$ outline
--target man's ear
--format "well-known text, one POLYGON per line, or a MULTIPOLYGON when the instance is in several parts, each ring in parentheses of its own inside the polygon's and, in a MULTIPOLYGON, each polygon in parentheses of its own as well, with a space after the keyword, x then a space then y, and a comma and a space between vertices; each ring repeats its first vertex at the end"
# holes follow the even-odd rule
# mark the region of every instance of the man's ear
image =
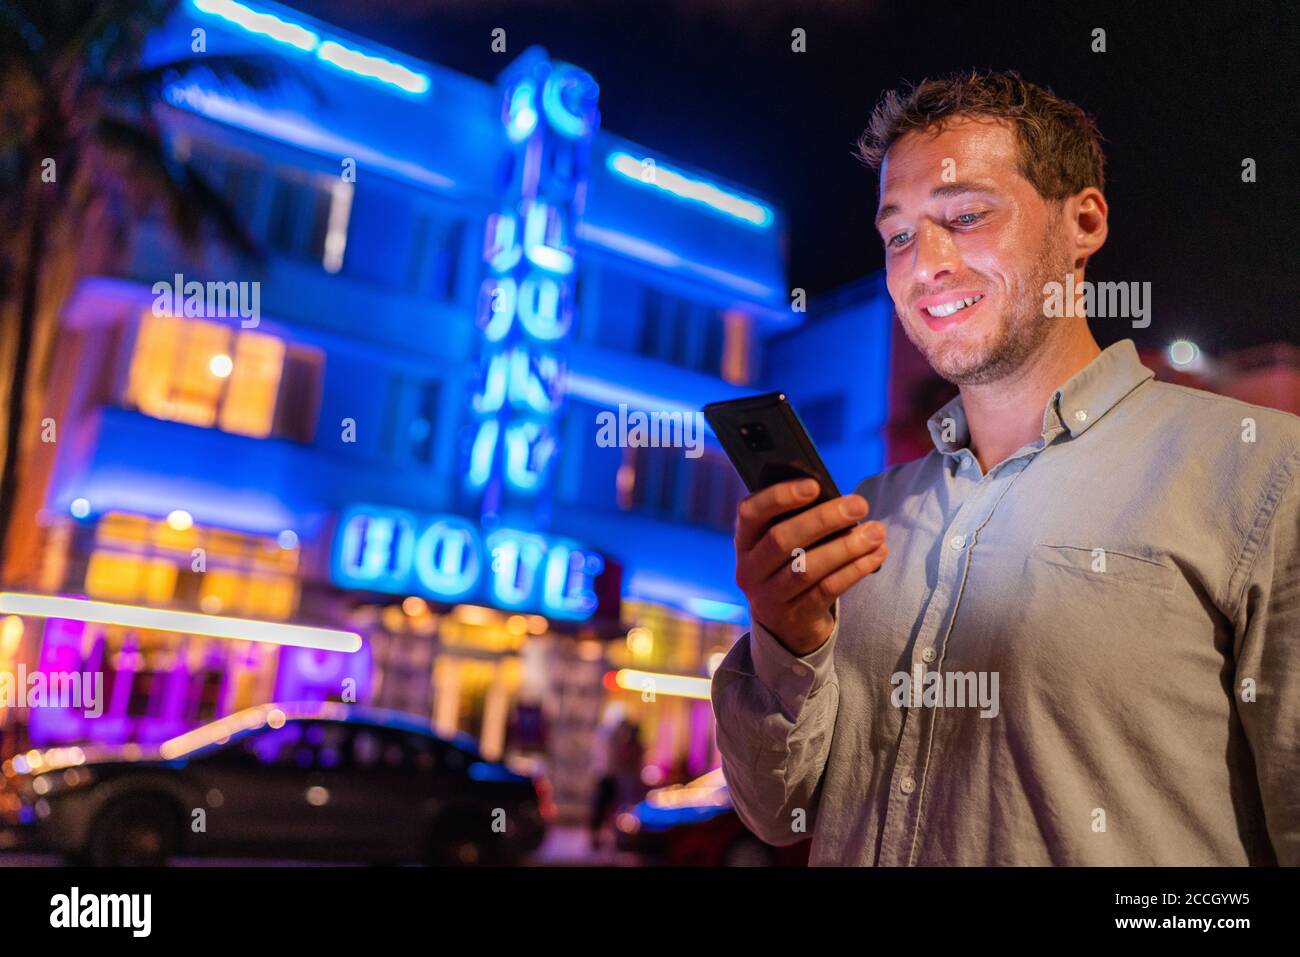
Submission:
POLYGON ((1065 201, 1064 215, 1067 238, 1071 244, 1072 255, 1076 268, 1081 266, 1104 245, 1108 234, 1108 205, 1102 192, 1094 187, 1088 187, 1065 201))

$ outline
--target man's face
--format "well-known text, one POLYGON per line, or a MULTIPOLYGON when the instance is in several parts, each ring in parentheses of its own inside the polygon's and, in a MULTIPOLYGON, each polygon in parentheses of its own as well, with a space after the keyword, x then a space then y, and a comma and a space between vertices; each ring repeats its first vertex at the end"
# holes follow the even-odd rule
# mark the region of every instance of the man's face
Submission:
POLYGON ((961 118, 947 122, 937 134, 932 130, 908 133, 891 146, 881 171, 881 200, 876 223, 885 246, 887 285, 906 334, 940 375, 958 385, 995 382, 1016 371, 1043 346, 1051 327, 1042 312, 1044 283, 1062 282, 1072 269, 1070 249, 1061 228, 1060 204, 1045 201, 1017 169, 1018 150, 1013 129, 1005 122, 961 118))

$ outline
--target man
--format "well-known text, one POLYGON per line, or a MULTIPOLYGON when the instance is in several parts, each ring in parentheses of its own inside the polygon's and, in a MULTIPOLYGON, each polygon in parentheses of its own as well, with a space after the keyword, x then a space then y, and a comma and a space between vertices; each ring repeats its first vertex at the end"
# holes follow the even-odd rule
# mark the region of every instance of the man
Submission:
POLYGON ((1100 136, 1081 109, 1012 74, 977 74, 925 83, 881 100, 859 151, 881 174, 877 227, 885 249, 888 287, 905 334, 961 393, 929 420, 935 451, 863 481, 856 492, 777 523, 774 518, 814 499, 816 483, 786 482, 745 498, 737 511, 737 580, 751 604, 751 631, 733 646, 712 680, 718 740, 732 797, 745 824, 774 845, 812 837, 811 863, 853 865, 1197 865, 1300 864, 1300 418, 1154 380, 1127 339, 1101 351, 1083 316, 1044 307, 1071 276, 1079 289, 1088 259, 1102 247, 1108 230, 1100 136), (853 533, 812 549, 829 531, 856 525, 853 533))

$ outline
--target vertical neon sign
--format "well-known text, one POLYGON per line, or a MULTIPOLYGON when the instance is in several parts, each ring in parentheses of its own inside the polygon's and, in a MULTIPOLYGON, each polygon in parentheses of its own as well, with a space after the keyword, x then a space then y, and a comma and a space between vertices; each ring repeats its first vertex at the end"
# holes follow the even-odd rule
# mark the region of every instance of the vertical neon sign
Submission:
POLYGON ((478 300, 477 323, 484 339, 476 388, 472 400, 472 434, 465 473, 465 491, 477 498, 482 517, 489 522, 511 503, 534 503, 548 486, 558 449, 558 418, 563 402, 563 347, 572 323, 575 256, 573 238, 583 205, 593 137, 599 123, 597 85, 591 76, 573 65, 551 62, 541 48, 531 47, 499 79, 501 117, 508 147, 501 161, 502 203, 487 219, 483 251, 484 275, 478 300))

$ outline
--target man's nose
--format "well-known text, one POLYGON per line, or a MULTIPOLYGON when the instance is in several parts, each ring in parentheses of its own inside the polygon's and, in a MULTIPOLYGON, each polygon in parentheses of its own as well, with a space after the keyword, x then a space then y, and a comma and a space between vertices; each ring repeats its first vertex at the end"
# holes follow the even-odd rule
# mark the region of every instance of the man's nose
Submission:
POLYGON ((956 246, 947 230, 936 224, 924 221, 918 228, 914 250, 914 259, 913 280, 918 283, 930 284, 942 279, 948 274, 959 272, 960 258, 956 246))

